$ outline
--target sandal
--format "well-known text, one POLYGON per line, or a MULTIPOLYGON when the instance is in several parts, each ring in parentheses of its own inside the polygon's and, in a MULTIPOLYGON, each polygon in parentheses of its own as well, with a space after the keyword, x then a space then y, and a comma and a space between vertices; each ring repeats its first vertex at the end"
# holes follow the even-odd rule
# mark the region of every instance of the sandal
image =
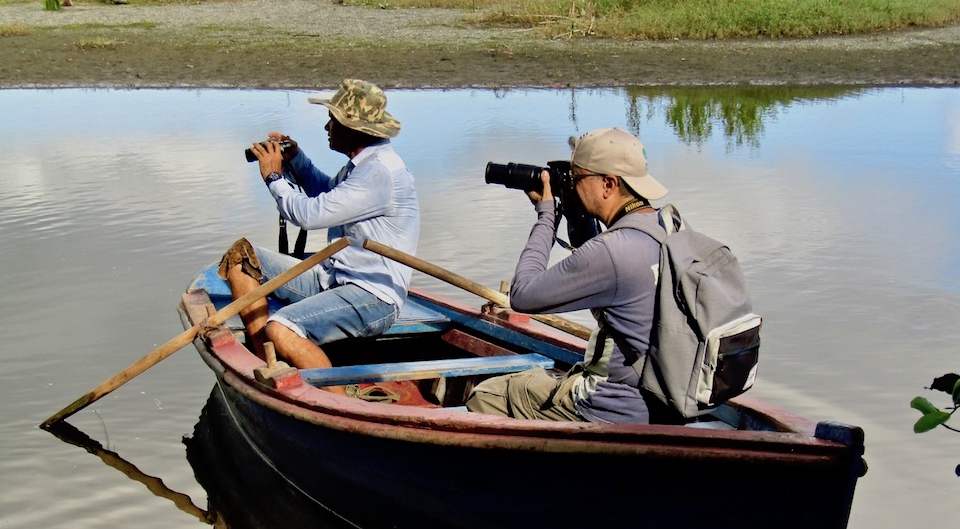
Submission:
POLYGON ((361 388, 357 383, 344 386, 348 397, 355 398, 370 402, 395 403, 400 400, 400 395, 396 392, 388 388, 376 384, 361 388))

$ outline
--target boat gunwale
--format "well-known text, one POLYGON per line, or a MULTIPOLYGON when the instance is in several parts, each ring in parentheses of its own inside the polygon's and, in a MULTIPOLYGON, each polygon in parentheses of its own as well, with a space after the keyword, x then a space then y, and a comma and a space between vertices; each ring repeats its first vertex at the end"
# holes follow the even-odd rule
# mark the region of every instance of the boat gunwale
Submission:
MULTIPOLYGON (((835 465, 850 448, 842 444, 813 437, 815 423, 750 398, 739 397, 732 406, 770 420, 780 431, 748 430, 716 430, 667 425, 627 425, 521 420, 433 408, 423 408, 371 402, 339 396, 306 384, 291 388, 277 389, 265 387, 255 380, 253 370, 264 363, 240 343, 229 329, 224 327, 207 335, 208 341, 199 338, 193 343, 221 382, 228 385, 246 398, 279 413, 319 426, 341 431, 411 442, 492 449, 524 450, 542 452, 599 453, 702 460, 709 459, 825 465, 835 465)), ((483 317, 477 310, 418 292, 414 294, 472 316, 483 317)), ((512 329, 537 338, 542 335, 541 329, 528 324, 511 322, 512 329)), ((181 309, 189 322, 190 309, 182 304, 181 309)), ((500 320, 485 318, 500 326, 500 320)))

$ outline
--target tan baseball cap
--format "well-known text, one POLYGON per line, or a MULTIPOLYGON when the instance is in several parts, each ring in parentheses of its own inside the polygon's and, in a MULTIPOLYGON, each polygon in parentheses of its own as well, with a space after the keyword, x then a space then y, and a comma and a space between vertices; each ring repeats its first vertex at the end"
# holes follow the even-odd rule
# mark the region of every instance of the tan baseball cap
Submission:
POLYGON ((379 138, 391 138, 399 134, 401 126, 399 121, 386 111, 387 98, 382 90, 374 84, 365 81, 352 79, 345 79, 331 98, 308 98, 309 103, 325 105, 337 120, 346 127, 366 133, 379 138))
POLYGON ((632 134, 614 127, 593 130, 577 138, 571 138, 570 142, 573 149, 571 163, 582 168, 598 174, 619 176, 637 195, 650 200, 662 199, 669 191, 647 172, 647 161, 643 144, 632 134))

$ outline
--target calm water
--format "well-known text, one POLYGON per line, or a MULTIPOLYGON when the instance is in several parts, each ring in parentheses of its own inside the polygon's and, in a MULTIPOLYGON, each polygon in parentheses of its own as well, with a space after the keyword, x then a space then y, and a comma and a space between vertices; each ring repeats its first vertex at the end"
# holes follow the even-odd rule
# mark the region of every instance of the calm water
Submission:
MULTIPOLYGON (((638 132, 646 144, 653 174, 671 189, 669 198, 695 227, 729 244, 744 264, 758 312, 765 316, 763 362, 753 394, 813 419, 846 421, 866 429, 869 471, 857 490, 850 527, 954 527, 960 513, 960 481, 952 472, 960 460, 960 435, 938 430, 918 437, 910 430, 918 415, 907 403, 918 394, 944 405, 945 399, 922 388, 937 376, 960 368, 960 89, 809 90, 781 89, 653 91, 394 91, 389 106, 405 127, 395 145, 415 173, 424 216, 420 257, 492 287, 509 278, 535 214, 523 194, 482 183, 486 161, 536 163, 567 157, 566 137, 611 124, 638 132)), ((215 260, 240 235, 266 246, 276 245, 276 211, 252 164, 245 164, 241 150, 273 129, 291 134, 320 165, 335 171, 346 159, 325 149, 325 108, 307 104, 303 91, 218 91, 0 90, 0 140, 4 168, 0 186, 0 392, 0 527, 197 527, 189 508, 175 506, 91 455, 35 427, 45 418, 181 331, 174 307, 195 270, 215 260)), ((191 348, 185 349, 69 420, 74 426, 200 508, 207 508, 207 493, 197 482, 180 438, 191 434, 215 380, 191 348)), ((483 301, 420 274, 414 283, 478 305, 483 301)), ((322 236, 315 234, 309 248, 319 247, 322 236)))

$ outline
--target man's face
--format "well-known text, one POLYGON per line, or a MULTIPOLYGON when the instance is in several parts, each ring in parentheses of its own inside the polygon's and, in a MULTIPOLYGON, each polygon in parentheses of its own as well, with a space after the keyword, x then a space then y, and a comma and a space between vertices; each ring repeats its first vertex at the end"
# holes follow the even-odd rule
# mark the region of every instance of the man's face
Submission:
POLYGON ((328 113, 329 120, 328 121, 324 128, 328 134, 328 140, 330 149, 344 154, 349 153, 350 147, 347 143, 347 136, 344 132, 345 127, 336 120, 332 113, 328 113))
POLYGON ((574 165, 572 169, 572 175, 571 184, 576 192, 582 203, 586 212, 592 215, 597 215, 600 211, 599 205, 603 195, 605 177, 574 165))

